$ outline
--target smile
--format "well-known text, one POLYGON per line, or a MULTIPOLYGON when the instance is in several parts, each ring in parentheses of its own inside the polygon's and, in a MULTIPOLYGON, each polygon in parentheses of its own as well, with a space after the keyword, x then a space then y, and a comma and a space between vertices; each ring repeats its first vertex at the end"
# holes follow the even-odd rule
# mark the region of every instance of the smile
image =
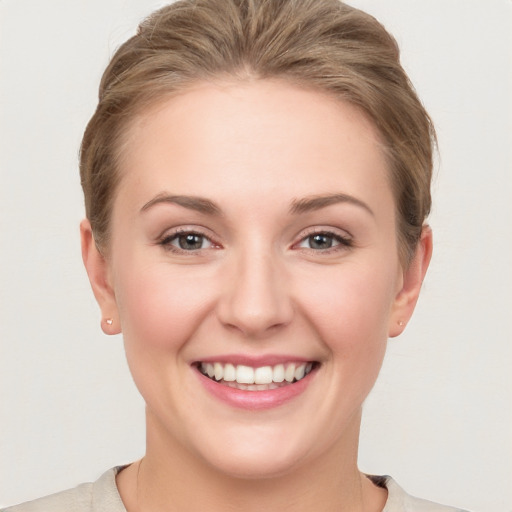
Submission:
POLYGON ((317 363, 311 362, 288 362, 290 363, 254 367, 243 365, 235 365, 230 363, 212 362, 202 362, 197 365, 200 372, 210 379, 216 382, 236 389, 248 391, 263 391, 277 389, 284 386, 301 381, 316 367, 317 363))
POLYGON ((268 355, 257 357, 248 357, 242 354, 238 355, 231 354, 223 356, 218 359, 212 358, 197 361, 192 364, 201 385, 209 395, 233 408, 249 411, 258 411, 275 408, 299 399, 312 384, 315 380, 321 366, 320 362, 291 357, 268 355))

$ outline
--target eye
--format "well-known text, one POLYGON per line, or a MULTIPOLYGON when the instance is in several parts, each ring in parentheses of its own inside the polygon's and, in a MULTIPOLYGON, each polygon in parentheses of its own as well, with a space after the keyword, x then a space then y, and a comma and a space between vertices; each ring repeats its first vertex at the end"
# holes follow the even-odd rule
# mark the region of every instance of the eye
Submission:
POLYGON ((213 245, 212 241, 204 235, 196 232, 179 232, 165 237, 160 243, 171 250, 185 251, 188 252, 211 248, 213 245))
POLYGON ((298 245, 299 248, 310 249, 316 251, 327 251, 330 249, 334 249, 339 246, 350 247, 352 246, 352 242, 350 238, 341 236, 341 235, 329 232, 316 232, 302 239, 298 245))

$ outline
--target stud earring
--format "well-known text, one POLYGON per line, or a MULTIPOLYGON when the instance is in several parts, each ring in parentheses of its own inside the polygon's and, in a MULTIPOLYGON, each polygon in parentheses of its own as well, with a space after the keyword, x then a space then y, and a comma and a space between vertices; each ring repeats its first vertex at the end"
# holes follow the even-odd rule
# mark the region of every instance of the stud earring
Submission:
POLYGON ((399 322, 398 320, 398 325, 401 327, 405 325, 405 322, 400 320, 399 322))
POLYGON ((106 324, 110 326, 114 325, 113 324, 113 319, 109 318, 107 319, 106 320, 106 324))

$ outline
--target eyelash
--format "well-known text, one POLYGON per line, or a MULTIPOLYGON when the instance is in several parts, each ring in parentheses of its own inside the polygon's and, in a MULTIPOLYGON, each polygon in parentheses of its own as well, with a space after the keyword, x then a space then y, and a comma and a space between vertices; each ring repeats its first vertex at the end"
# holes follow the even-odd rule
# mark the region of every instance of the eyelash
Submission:
POLYGON ((190 255, 195 255, 206 249, 215 248, 219 248, 219 246, 215 244, 210 237, 199 231, 192 229, 181 228, 171 233, 167 234, 160 239, 158 243, 161 246, 166 250, 177 254, 190 255), (189 237, 189 236, 201 238, 201 245, 203 245, 205 241, 212 245, 208 247, 200 247, 196 249, 184 249, 173 244, 173 242, 179 243, 181 237, 189 237))
POLYGON ((293 247, 296 247, 300 250, 310 251, 314 253, 326 255, 335 252, 346 250, 352 248, 354 244, 352 237, 348 235, 343 235, 329 230, 323 229, 318 230, 314 229, 304 235, 293 247), (332 243, 336 242, 336 245, 323 249, 315 249, 311 247, 301 247, 303 243, 311 242, 314 237, 318 237, 321 236, 331 239, 332 243))
MULTIPOLYGON (((199 231, 191 229, 180 229, 172 233, 164 236, 158 243, 166 250, 179 254, 192 255, 198 254, 201 251, 212 248, 216 249, 221 248, 210 237, 199 231), (186 237, 189 236, 201 237, 202 244, 206 241, 210 243, 210 247, 200 247, 196 249, 186 249, 173 245, 173 242, 179 242, 180 237, 186 237)), ((292 246, 293 249, 309 251, 321 254, 330 254, 342 250, 352 248, 354 245, 352 238, 349 236, 344 236, 328 230, 312 230, 304 235, 299 241, 292 246), (322 236, 331 240, 331 243, 337 242, 336 244, 324 249, 317 249, 310 247, 304 247, 300 244, 307 243, 308 239, 311 242, 314 237, 319 237, 322 236)))

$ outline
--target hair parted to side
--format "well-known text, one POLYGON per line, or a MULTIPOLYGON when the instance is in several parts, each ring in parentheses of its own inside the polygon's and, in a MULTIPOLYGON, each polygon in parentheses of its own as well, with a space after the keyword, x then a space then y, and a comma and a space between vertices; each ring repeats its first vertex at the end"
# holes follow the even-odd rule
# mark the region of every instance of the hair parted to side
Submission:
POLYGON ((391 182, 396 203, 400 255, 404 264, 410 260, 420 236, 423 223, 431 208, 430 190, 435 134, 431 121, 400 64, 398 45, 381 24, 370 15, 336 0, 180 0, 157 11, 141 23, 137 33, 117 50, 103 76, 100 86, 98 106, 85 131, 80 152, 80 170, 87 216, 91 223, 97 246, 102 250, 108 248, 110 215, 120 176, 118 165, 121 156, 123 136, 131 120, 153 104, 196 83, 226 78, 242 81, 266 79, 281 79, 298 86, 316 89, 357 106, 371 118, 380 132, 389 164, 391 182))

